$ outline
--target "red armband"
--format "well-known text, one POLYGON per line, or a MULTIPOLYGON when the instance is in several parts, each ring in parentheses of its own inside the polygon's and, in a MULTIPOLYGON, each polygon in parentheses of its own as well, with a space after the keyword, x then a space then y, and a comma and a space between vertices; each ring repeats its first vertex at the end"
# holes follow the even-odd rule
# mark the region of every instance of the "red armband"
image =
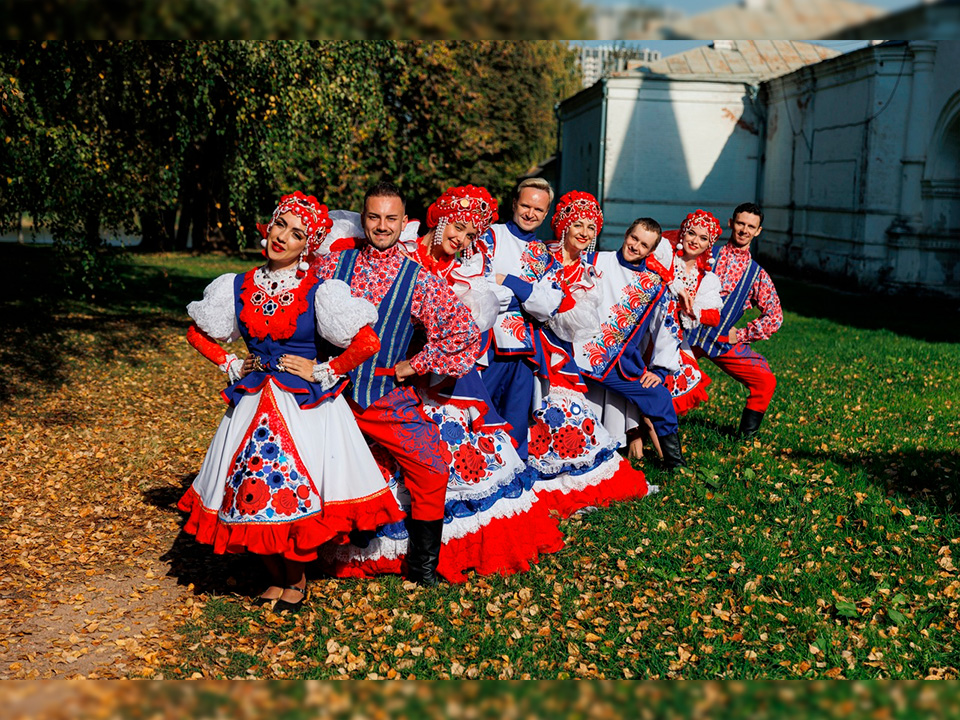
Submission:
POLYGON ((380 340, 375 331, 368 325, 359 330, 347 348, 337 357, 329 361, 330 369, 338 375, 344 375, 357 367, 378 352, 380 348, 380 340))
POLYGON ((226 351, 215 341, 195 324, 191 324, 187 332, 187 341, 202 355, 218 366, 224 363, 227 357, 226 351))

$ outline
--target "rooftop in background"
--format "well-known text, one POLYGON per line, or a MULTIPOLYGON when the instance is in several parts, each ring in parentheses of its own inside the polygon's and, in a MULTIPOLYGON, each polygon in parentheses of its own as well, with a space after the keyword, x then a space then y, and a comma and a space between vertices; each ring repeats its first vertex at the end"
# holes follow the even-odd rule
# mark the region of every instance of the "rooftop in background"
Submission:
POLYGON ((771 38, 804 40, 836 36, 844 30, 885 16, 905 0, 875 0, 880 6, 849 0, 741 0, 705 10, 694 15, 686 15, 681 11, 702 7, 711 0, 691 4, 675 0, 663 4, 629 3, 594 3, 594 21, 598 39, 699 39, 732 38, 756 39, 771 38))
POLYGON ((759 82, 786 74, 800 68, 842 54, 838 51, 822 45, 800 41, 784 40, 716 40, 712 44, 697 47, 658 60, 647 62, 629 62, 625 72, 616 74, 621 77, 634 76, 639 73, 654 74, 672 79, 698 80, 703 79, 714 80, 722 78, 734 81, 759 82))
POLYGON ((742 3, 726 6, 676 21, 663 28, 663 37, 670 39, 691 38, 795 38, 813 39, 837 33, 848 27, 858 25, 885 15, 885 11, 874 6, 845 0, 742 0, 742 3))

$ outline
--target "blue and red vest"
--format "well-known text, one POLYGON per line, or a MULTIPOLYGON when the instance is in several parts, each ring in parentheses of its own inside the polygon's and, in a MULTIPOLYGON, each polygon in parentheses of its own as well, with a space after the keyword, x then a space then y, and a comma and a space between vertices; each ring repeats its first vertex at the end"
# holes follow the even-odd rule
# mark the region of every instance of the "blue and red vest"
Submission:
MULTIPOLYGON (((405 258, 392 285, 378 305, 379 319, 373 328, 380 339, 380 350, 366 361, 348 373, 351 383, 347 393, 363 410, 398 386, 391 370, 397 362, 405 359, 415 329, 411 319, 412 299, 417 278, 422 269, 420 265, 405 258)), ((344 281, 349 286, 353 277, 360 250, 346 250, 341 255, 332 278, 344 281)))

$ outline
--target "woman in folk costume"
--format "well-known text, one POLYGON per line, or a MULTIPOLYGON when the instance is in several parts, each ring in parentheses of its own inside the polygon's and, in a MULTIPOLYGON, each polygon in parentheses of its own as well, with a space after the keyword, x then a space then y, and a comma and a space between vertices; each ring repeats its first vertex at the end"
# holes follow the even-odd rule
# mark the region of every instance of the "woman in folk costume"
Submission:
MULTIPOLYGON (((561 549, 564 539, 546 505, 538 502, 533 486, 538 476, 519 457, 508 432, 510 426, 492 410, 489 395, 476 369, 460 378, 432 375, 420 388, 425 414, 437 424, 442 442, 441 450, 449 468, 440 559, 437 570, 448 582, 463 582, 471 569, 482 575, 497 573, 504 575, 527 570, 540 554, 561 549)), ((448 282, 470 311, 482 332, 489 331, 496 319, 500 304, 485 275, 482 235, 497 218, 497 204, 484 187, 467 186, 450 188, 428 208, 426 225, 432 229, 422 238, 400 236, 406 255, 448 282)), ((400 572, 407 549, 407 532, 402 522, 385 525, 372 537, 354 536, 355 543, 334 549, 332 571, 339 576, 365 576, 385 572, 400 572)), ((388 457, 374 446, 374 452, 402 506, 409 502, 402 475, 388 457)))
POLYGON ((719 322, 723 301, 720 294, 720 280, 711 270, 713 265, 712 246, 722 233, 722 227, 711 213, 699 209, 695 212, 688 214, 677 231, 665 231, 654 253, 657 264, 656 268, 668 285, 671 295, 670 309, 678 324, 681 340, 680 354, 681 368, 665 377, 664 383, 671 394, 677 415, 682 415, 708 399, 706 388, 712 380, 702 371, 695 358, 687 336, 702 326, 716 326, 719 322))
POLYGON ((189 515, 184 529, 218 553, 247 551, 263 556, 272 581, 257 603, 275 602, 275 611, 298 611, 306 595, 305 563, 318 558, 318 548, 328 542, 343 543, 354 529, 370 530, 403 517, 359 430, 347 402, 340 394, 346 383, 345 374, 379 349, 379 339, 370 326, 378 320, 375 308, 364 300, 352 298, 348 286, 337 281, 320 282, 307 263, 332 225, 325 206, 299 192, 282 198, 263 234, 267 263, 246 273, 221 275, 206 288, 203 299, 187 306, 193 322, 186 335, 193 346, 226 373, 230 385, 221 393, 229 406, 193 484, 178 503, 189 515), (243 337, 250 355, 243 362, 218 345, 243 337), (346 350, 319 365, 316 359, 336 353, 335 345, 346 350))
POLYGON ((658 489, 647 485, 644 475, 616 452, 618 444, 606 431, 583 397, 587 389, 575 362, 573 344, 594 337, 600 329, 600 292, 596 282, 598 276, 592 261, 597 237, 602 228, 603 214, 596 200, 590 193, 572 191, 559 198, 551 224, 555 240, 547 246, 562 268, 561 283, 565 295, 573 304, 571 308, 554 316, 540 332, 544 358, 540 373, 548 382, 549 392, 545 394, 530 429, 528 463, 537 470, 541 478, 536 485, 539 498, 565 517, 584 508, 610 505, 612 501, 640 497, 658 489))

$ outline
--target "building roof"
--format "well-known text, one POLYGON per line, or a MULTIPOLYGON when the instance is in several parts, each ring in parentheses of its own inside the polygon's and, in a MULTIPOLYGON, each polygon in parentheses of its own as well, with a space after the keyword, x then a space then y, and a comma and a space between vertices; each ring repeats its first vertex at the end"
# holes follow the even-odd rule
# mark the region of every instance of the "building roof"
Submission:
POLYGON ((659 29, 663 37, 670 39, 702 39, 725 38, 759 39, 764 38, 816 39, 840 33, 845 28, 861 24, 884 15, 886 11, 877 7, 847 0, 743 0, 739 3, 725 6, 666 24, 659 29))
POLYGON ((801 68, 842 54, 825 46, 800 41, 782 40, 716 40, 712 45, 698 47, 654 61, 629 63, 627 71, 616 75, 621 77, 651 74, 673 79, 702 80, 720 80, 760 82, 784 75, 801 68))

